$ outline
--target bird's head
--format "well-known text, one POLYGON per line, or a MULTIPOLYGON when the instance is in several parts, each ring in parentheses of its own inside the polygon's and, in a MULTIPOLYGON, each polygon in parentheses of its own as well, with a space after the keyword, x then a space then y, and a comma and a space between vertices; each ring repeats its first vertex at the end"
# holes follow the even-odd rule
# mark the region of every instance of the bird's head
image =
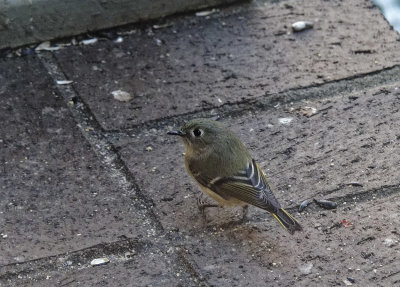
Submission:
POLYGON ((204 119, 200 118, 191 120, 182 126, 180 130, 172 131, 167 132, 170 135, 175 135, 180 136, 183 140, 185 144, 187 149, 192 149, 195 151, 201 151, 208 147, 212 147, 217 144, 227 136, 227 129, 219 123, 213 120, 209 119, 204 119))

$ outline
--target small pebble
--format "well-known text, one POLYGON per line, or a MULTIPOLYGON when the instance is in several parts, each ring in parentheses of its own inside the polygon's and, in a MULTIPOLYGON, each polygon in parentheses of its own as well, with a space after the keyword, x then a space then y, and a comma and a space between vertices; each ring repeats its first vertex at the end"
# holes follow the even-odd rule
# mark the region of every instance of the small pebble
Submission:
POLYGON ((298 266, 298 268, 302 274, 303 274, 307 275, 311 273, 313 265, 310 261, 309 263, 306 264, 301 266, 298 266))
POLYGON ((347 277, 347 280, 352 283, 355 283, 355 279, 351 277, 347 277))
POLYGON ((104 265, 110 262, 108 258, 97 258, 95 259, 94 259, 89 263, 93 266, 104 265))
POLYGON ((111 93, 116 100, 123 102, 127 102, 132 100, 133 98, 129 93, 121 90, 117 90, 112 92, 111 93))
POLYGON ((291 123, 293 119, 294 118, 290 118, 290 117, 288 118, 280 118, 278 119, 279 123, 284 124, 282 125, 287 125, 291 123))
POLYGON ((162 40, 156 38, 155 41, 157 46, 161 46, 162 44, 162 40))
POLYGON ((309 21, 299 21, 292 24, 292 28, 294 32, 299 32, 304 30, 309 29, 313 27, 313 23, 309 21))
POLYGON ((384 241, 384 245, 387 247, 391 247, 395 245, 397 245, 395 244, 399 242, 398 241, 391 238, 386 238, 384 241))
POLYGON ((120 36, 118 37, 114 40, 114 43, 122 43, 123 41, 123 37, 120 36))

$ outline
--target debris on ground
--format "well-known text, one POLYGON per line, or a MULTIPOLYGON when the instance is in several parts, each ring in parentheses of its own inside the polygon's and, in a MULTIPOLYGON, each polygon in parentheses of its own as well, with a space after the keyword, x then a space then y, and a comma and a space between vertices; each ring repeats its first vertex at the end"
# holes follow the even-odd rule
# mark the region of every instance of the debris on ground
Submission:
POLYGON ((349 227, 353 224, 351 222, 345 219, 342 219, 340 223, 345 227, 349 227))
POLYGON ((336 209, 337 207, 337 203, 332 201, 324 200, 320 200, 314 199, 315 202, 321 207, 327 209, 336 209))
POLYGON ((98 39, 96 38, 91 38, 93 39, 89 39, 83 40, 81 41, 80 44, 85 45, 89 45, 94 44, 98 42, 98 39))
POLYGON ((158 29, 166 28, 172 26, 172 23, 164 23, 166 24, 155 25, 157 24, 153 25, 153 29, 157 30, 158 29))
POLYGON ((303 106, 305 107, 301 107, 299 111, 299 114, 304 115, 302 116, 310 117, 316 114, 317 113, 317 109, 313 107, 307 106, 303 106))
POLYGON ((69 80, 58 80, 56 81, 57 85, 67 85, 73 83, 73 81, 69 80))
POLYGON ((354 283, 350 282, 347 278, 342 281, 344 282, 346 286, 352 286, 353 284, 354 283))
POLYGON ((115 90, 117 91, 112 91, 111 93, 116 100, 123 102, 127 102, 132 100, 133 98, 129 93, 121 90, 115 90))
POLYGON ((363 184, 356 182, 351 182, 347 184, 349 185, 347 186, 354 187, 363 187, 363 184))
POLYGON ((310 262, 304 265, 298 266, 299 271, 303 274, 306 275, 310 274, 312 270, 313 264, 310 262))
POLYGON ((308 200, 304 200, 300 205, 299 208, 299 212, 302 212, 312 201, 312 199, 306 199, 308 200))
POLYGON ((123 41, 123 37, 120 36, 118 37, 112 42, 117 43, 122 43, 123 41))
POLYGON ((377 239, 373 236, 367 236, 369 237, 363 238, 361 240, 356 243, 356 245, 360 245, 366 242, 371 241, 377 239))
POLYGON ((93 259, 90 263, 90 265, 95 266, 104 265, 109 263, 111 261, 107 258, 95 258, 97 259, 93 259))
POLYGON ((351 277, 347 277, 347 280, 352 283, 354 284, 355 283, 355 279, 351 277))
POLYGON ((308 117, 311 117, 317 113, 317 109, 314 107, 308 106, 304 106, 302 107, 291 107, 289 110, 290 113, 292 113, 296 112, 300 115, 308 117))
POLYGON ((161 46, 162 44, 162 40, 161 40, 157 38, 155 40, 157 46, 161 46))
POLYGON ((391 247, 397 244, 398 242, 398 241, 392 238, 386 238, 384 241, 384 245, 387 247, 391 247))
POLYGON ((299 21, 292 24, 292 28, 294 32, 299 32, 304 30, 309 29, 313 27, 313 23, 309 21, 299 21))
POLYGON ((55 51, 60 49, 63 47, 57 46, 51 46, 50 41, 46 41, 38 45, 35 49, 35 51, 43 51, 41 50, 50 51, 55 51))
POLYGON ((196 16, 199 17, 205 17, 215 13, 218 12, 218 9, 211 9, 213 10, 200 11, 195 13, 196 16))
POLYGON ((278 119, 279 123, 283 124, 284 125, 288 125, 292 122, 293 118, 289 117, 287 118, 280 118, 278 119))

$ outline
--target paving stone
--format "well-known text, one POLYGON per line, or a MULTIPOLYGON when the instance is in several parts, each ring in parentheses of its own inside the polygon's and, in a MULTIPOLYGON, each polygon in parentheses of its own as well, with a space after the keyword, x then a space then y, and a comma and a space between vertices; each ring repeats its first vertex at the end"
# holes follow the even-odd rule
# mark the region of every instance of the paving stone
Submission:
POLYGON ((156 30, 152 29, 151 24, 133 27, 132 34, 124 37, 124 42, 117 44, 111 41, 101 41, 94 46, 72 47, 54 52, 70 80, 74 81, 74 87, 85 100, 103 127, 111 130, 128 128, 146 121, 178 115, 242 101, 288 89, 318 84, 380 70, 400 63, 399 48, 399 35, 392 30, 379 11, 371 2, 360 0, 350 2, 313 0, 309 1, 287 1, 275 3, 268 1, 254 1, 223 9, 207 17, 196 17, 190 16, 165 19, 165 23, 171 26, 156 30), (291 24, 300 20, 314 21, 314 28, 298 33, 291 32, 291 24), (134 97, 130 102, 121 102, 114 99, 111 92, 121 89, 134 97))
MULTIPOLYGON (((279 105, 272 109, 254 111, 239 117, 221 119, 225 124, 238 134, 265 172, 279 200, 284 207, 295 206, 308 198, 347 198, 357 201, 357 193, 369 191, 382 186, 399 184, 397 167, 400 163, 400 151, 397 142, 400 136, 397 126, 400 121, 399 103, 400 89, 399 84, 361 92, 308 102, 299 102, 292 105, 279 105), (315 108, 316 113, 310 117, 304 114, 306 107, 315 108), (286 124, 282 119, 289 119, 290 123, 286 124)), ((182 154, 184 150, 183 144, 177 138, 166 135, 166 131, 178 128, 165 126, 165 128, 145 130, 132 138, 122 138, 116 142, 120 149, 122 158, 139 181, 139 185, 155 203, 155 211, 165 227, 183 230, 193 230, 202 225, 196 206, 196 198, 201 190, 186 173, 182 154), (152 151, 147 151, 146 147, 151 147, 152 151)), ((217 224, 226 221, 225 210, 211 211, 211 218, 218 217, 217 224)), ((254 208, 254 217, 273 219, 262 211, 254 208)), ((274 229, 281 228, 274 222, 274 229)))
POLYGON ((101 254, 101 245, 97 248, 98 250, 81 251, 74 253, 63 255, 57 258, 53 258, 53 266, 49 268, 49 262, 31 262, 25 263, 24 269, 19 275, 7 278, 8 273, 0 274, 0 286, 35 286, 78 286, 82 285, 87 286, 133 286, 137 287, 146 286, 175 286, 198 286, 196 282, 191 279, 180 266, 176 266, 175 261, 175 254, 172 252, 169 254, 160 251, 156 246, 136 246, 128 251, 117 254, 113 250, 113 254, 102 255, 111 260, 108 264, 100 266, 90 266, 90 261, 101 254), (36 270, 36 272, 29 272, 30 269, 36 270))
POLYGON ((131 237, 147 237, 151 232, 151 225, 148 218, 144 218, 142 212, 135 207, 134 197, 126 190, 120 190, 117 184, 108 178, 109 169, 98 160, 91 147, 85 140, 70 114, 66 104, 57 93, 52 81, 45 70, 40 64, 37 58, 25 57, 26 58, 0 59, 0 96, 2 103, 0 107, 0 146, 2 151, 0 155, 0 193, 1 197, 0 210, 0 265, 25 261, 87 247, 105 241, 112 241, 123 235, 131 237))
POLYGON ((214 230, 198 230, 188 241, 186 245, 187 252, 207 282, 212 286, 344 286, 344 281, 349 277, 354 278, 356 285, 365 286, 395 286, 399 283, 400 277, 397 261, 400 250, 399 218, 397 215, 400 210, 399 195, 393 197, 360 204, 350 204, 333 211, 321 211, 298 216, 304 227, 304 231, 293 236, 276 231, 272 228, 266 227, 264 223, 249 223, 242 225, 221 228, 217 226, 214 230), (389 238, 394 244, 390 247, 385 245, 389 238), (342 224, 343 220, 347 221, 347 228, 342 224), (308 267, 309 271, 301 271, 308 267))

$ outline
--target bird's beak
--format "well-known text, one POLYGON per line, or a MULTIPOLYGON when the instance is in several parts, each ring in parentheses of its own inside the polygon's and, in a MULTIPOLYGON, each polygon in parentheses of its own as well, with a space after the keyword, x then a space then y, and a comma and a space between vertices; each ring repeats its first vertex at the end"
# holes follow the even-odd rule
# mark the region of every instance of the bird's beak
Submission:
POLYGON ((168 131, 167 134, 172 135, 185 136, 186 134, 180 130, 176 130, 178 131, 168 131))

